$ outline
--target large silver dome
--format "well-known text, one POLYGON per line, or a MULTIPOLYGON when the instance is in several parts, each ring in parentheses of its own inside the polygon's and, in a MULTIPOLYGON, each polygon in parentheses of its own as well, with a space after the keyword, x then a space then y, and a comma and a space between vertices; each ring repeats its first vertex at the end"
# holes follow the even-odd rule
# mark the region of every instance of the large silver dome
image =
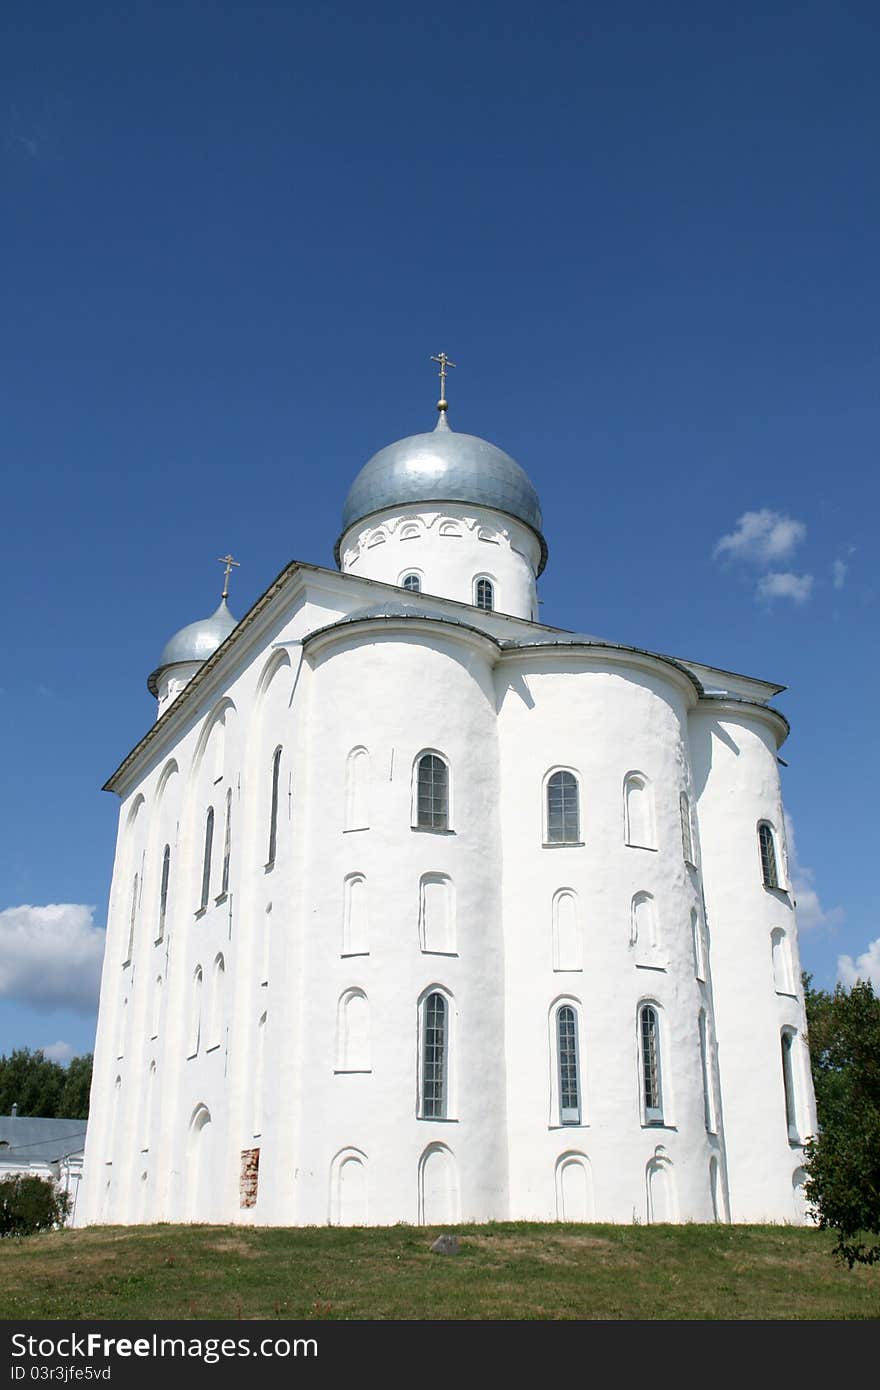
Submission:
MULTIPOLYGON (((355 478, 343 507, 342 536, 355 523, 371 515, 402 504, 455 502, 485 506, 519 519, 533 530, 541 543, 540 573, 546 562, 547 547, 542 534, 542 516, 538 496, 524 470, 505 451, 478 437, 453 431, 442 413, 434 431, 410 436, 390 444, 374 455, 355 478)), ((336 546, 337 563, 340 556, 341 536, 336 546)))
POLYGON ((175 664, 193 662, 204 663, 216 651, 237 625, 237 621, 228 609, 225 599, 222 599, 218 607, 211 616, 192 623, 181 629, 169 639, 162 651, 157 668, 148 679, 148 687, 155 696, 158 692, 158 679, 163 670, 175 664))

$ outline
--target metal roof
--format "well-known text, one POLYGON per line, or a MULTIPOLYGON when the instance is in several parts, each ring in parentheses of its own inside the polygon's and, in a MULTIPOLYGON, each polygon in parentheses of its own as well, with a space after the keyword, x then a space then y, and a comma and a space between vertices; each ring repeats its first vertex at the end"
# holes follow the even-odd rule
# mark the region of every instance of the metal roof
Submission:
POLYGON ((334 551, 339 562, 341 538, 353 524, 373 514, 409 503, 432 504, 454 502, 484 506, 520 520, 534 532, 541 546, 540 574, 546 564, 547 548, 542 531, 543 521, 537 492, 523 469, 511 456, 485 439, 452 430, 442 413, 434 431, 406 437, 383 448, 366 463, 352 484, 344 504, 341 535, 334 551))

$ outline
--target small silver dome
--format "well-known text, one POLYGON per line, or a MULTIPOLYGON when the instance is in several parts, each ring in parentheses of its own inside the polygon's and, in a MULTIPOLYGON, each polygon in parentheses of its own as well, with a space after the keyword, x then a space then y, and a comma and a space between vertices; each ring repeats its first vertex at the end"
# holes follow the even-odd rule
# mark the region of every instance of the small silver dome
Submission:
MULTIPOLYGON (((407 437, 384 447, 368 461, 352 483, 342 512, 342 536, 355 523, 373 514, 402 504, 456 502, 488 507, 522 521, 534 531, 541 544, 540 574, 546 562, 547 550, 542 533, 543 522, 538 496, 524 470, 508 454, 489 442, 478 437, 453 431, 442 413, 434 431, 407 437)), ((341 536, 336 546, 337 564, 340 558, 341 536)))
POLYGON ((165 669, 175 664, 194 662, 204 663, 216 651, 237 625, 237 621, 229 610, 223 598, 218 607, 211 616, 192 623, 184 627, 171 637, 164 647, 157 667, 147 680, 148 687, 155 696, 158 692, 158 678, 165 669))

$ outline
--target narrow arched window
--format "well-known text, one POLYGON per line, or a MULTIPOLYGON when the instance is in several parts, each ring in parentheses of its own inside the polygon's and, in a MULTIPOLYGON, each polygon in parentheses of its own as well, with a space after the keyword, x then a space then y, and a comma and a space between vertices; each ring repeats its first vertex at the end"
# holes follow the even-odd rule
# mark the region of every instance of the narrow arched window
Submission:
POLYGON ((271 866, 275 863, 277 844, 277 828, 280 768, 282 750, 280 746, 273 753, 269 834, 268 855, 267 866, 271 866))
POLYGON ((170 845, 166 844, 164 848, 163 855, 160 888, 160 897, 159 916, 157 940, 160 941, 164 938, 167 909, 170 869, 170 845))
POLYGON ((716 1128, 709 1042, 707 1019, 705 1011, 701 1009, 698 1019, 699 1041, 703 1084, 704 1118, 706 1130, 711 1133, 716 1133, 716 1128))
POLYGON ((447 764, 439 755, 428 753, 419 758, 417 772, 416 803, 416 827, 421 828, 439 829, 444 830, 449 829, 449 781, 447 764))
POLYGON ((641 1008, 639 1022, 644 1120, 646 1124, 663 1124, 659 1027, 657 1010, 648 1004, 641 1008))
POLYGON ((552 774, 547 783, 547 807, 546 844, 580 844, 579 800, 577 779, 573 773, 563 770, 552 774))
POLYGON ((706 959, 704 934, 702 920, 696 909, 691 909, 691 924, 693 944, 695 975, 698 980, 705 981, 706 977, 706 959))
POLYGON ((219 1046, 222 1040, 224 1020, 225 968, 223 953, 217 955, 214 963, 212 989, 210 1025, 207 1045, 210 1049, 219 1046))
POLYGON ((202 880, 200 906, 199 911, 206 909, 209 900, 212 851, 213 843, 214 819, 214 812, 213 807, 209 807, 206 815, 202 880))
POLYGON ((493 611, 494 607, 494 587, 492 581, 485 577, 480 577, 475 584, 475 605, 480 609, 487 611, 493 611))
POLYGON ((791 1142, 798 1142, 799 1138, 797 1122, 797 1113, 792 1054, 795 1033, 788 1031, 783 1031, 781 1039, 782 1067, 785 1103, 785 1109, 788 1137, 791 1142))
POLYGON ((791 981, 790 960, 786 933, 781 929, 777 928, 771 934, 771 947, 775 989, 778 993, 789 994, 794 994, 791 981))
POLYGON ((139 889, 139 875, 135 874, 133 879, 127 941, 123 964, 127 965, 132 961, 135 932, 135 927, 138 903, 139 889))
POLYGON ((432 992, 424 1001, 422 1010, 421 1107, 421 1117, 427 1119, 441 1119, 446 1117, 447 1108, 448 1016, 447 1000, 440 992, 432 992))
POLYGON ((763 885, 774 889, 779 887, 776 856, 772 827, 767 822, 761 822, 758 827, 758 832, 763 885))
POLYGON ((577 1020, 575 1009, 568 1004, 558 1009, 556 1023, 559 1091, 559 1122, 564 1125, 580 1123, 581 1114, 578 1055, 577 1020))
POLYGON ((190 1057, 196 1056, 199 1052, 201 1040, 201 1019, 203 974, 201 966, 197 966, 194 972, 192 990, 190 1025, 190 1033, 188 1055, 190 1057))
POLYGON ((627 775, 624 784, 625 819, 625 833, 626 845, 650 849, 656 848, 654 821, 653 791, 649 779, 641 773, 633 772, 627 775))
POLYGON ((680 813, 683 854, 685 862, 689 865, 695 864, 689 799, 683 791, 680 795, 680 813))
POLYGON ((417 593, 421 592, 421 581, 420 576, 416 573, 412 572, 405 575, 402 581, 402 587, 410 592, 417 593))
POLYGON ((232 789, 227 790, 226 802, 223 861, 221 888, 221 895, 227 895, 229 887, 230 855, 231 847, 232 789))
POLYGON ((357 746, 350 751, 346 760, 345 773, 345 831, 361 830, 369 827, 370 777, 371 762, 368 750, 362 746, 357 746))

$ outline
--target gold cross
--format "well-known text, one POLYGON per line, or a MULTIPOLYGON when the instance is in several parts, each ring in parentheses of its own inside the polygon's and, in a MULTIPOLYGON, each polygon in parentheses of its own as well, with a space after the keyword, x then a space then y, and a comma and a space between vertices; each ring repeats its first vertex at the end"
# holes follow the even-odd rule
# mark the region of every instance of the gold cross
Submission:
POLYGON ((221 597, 224 601, 228 596, 228 582, 232 567, 240 567, 240 562, 235 561, 229 553, 227 556, 218 558, 218 563, 225 563, 224 586, 221 597))
POLYGON ((445 388, 446 383, 447 367, 455 368, 456 364, 449 360, 444 351, 437 355, 432 355, 431 360, 439 363, 440 367, 439 373, 441 385, 440 399, 437 404, 438 411, 447 411, 448 405, 445 388))

